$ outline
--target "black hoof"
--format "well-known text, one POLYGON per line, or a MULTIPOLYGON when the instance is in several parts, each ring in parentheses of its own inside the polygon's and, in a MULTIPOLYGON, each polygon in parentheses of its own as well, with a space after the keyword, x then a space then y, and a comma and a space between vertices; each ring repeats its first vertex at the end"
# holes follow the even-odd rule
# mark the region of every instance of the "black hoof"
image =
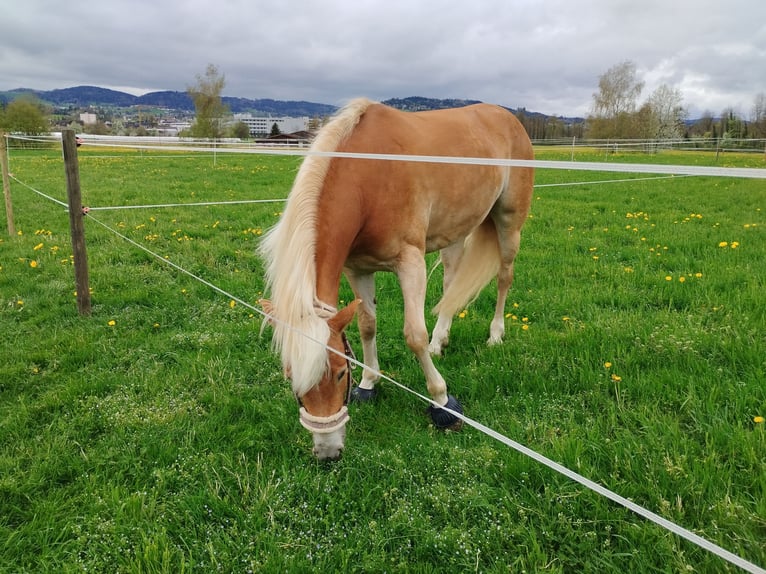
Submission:
POLYGON ((377 391, 375 388, 371 389, 364 389, 358 386, 353 388, 351 395, 351 402, 361 404, 373 401, 377 396, 377 391))
MULTIPOLYGON (((443 430, 458 430, 462 427, 463 421, 454 415, 440 407, 436 407, 430 404, 428 411, 436 428, 443 430)), ((448 402, 444 406, 460 414, 464 413, 462 407, 455 397, 448 395, 448 402)))

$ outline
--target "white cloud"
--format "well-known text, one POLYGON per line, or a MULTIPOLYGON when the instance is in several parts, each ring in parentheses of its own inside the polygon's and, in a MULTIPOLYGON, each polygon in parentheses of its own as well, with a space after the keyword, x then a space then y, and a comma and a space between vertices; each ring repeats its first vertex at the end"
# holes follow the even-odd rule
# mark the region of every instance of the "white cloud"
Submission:
POLYGON ((725 4, 702 0, 588 0, 576 2, 557 0, 486 0, 470 3, 453 0, 323 0, 258 0, 169 0, 81 0, 64 5, 48 0, 0 0, 0 90, 21 87, 48 89, 77 85, 130 86, 131 94, 156 89, 184 90, 212 62, 227 76, 226 95, 256 98, 303 99, 337 104, 360 94, 380 99, 413 95, 471 98, 553 114, 584 115, 589 111, 600 74, 621 61, 632 60, 646 83, 645 98, 661 83, 679 88, 692 115, 709 109, 715 113, 731 105, 745 114, 764 87, 762 77, 766 64, 766 3, 749 0, 728 0, 725 4))

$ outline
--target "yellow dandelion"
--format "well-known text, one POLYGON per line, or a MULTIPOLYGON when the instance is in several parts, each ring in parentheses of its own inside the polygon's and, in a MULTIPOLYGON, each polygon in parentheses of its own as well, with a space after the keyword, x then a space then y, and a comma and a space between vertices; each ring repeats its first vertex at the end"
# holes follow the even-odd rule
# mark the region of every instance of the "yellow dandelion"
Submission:
POLYGON ((43 243, 40 243, 35 246, 34 246, 33 250, 36 251, 42 249, 44 245, 43 243))
POLYGON ((465 309, 458 314, 458 317, 462 319, 466 317, 467 316, 467 312, 465 309))
POLYGON ((759 424, 763 424, 766 420, 763 416, 755 416, 753 419, 754 423, 759 424))
POLYGON ((619 375, 612 373, 610 379, 614 382, 620 382, 622 379, 619 375))
POLYGON ((529 326, 528 324, 524 324, 523 326, 522 324, 522 330, 526 331, 529 330, 529 326))
POLYGON ((679 282, 683 283, 684 281, 685 283, 686 279, 684 276, 680 276, 682 277, 679 277, 679 282))
POLYGON ((22 306, 24 305, 24 301, 20 299, 16 301, 18 306, 22 306))
POLYGON ((229 304, 230 308, 232 308, 232 309, 236 306, 236 302, 235 300, 231 300, 229 304))
POLYGON ((570 321, 570 317, 566 316, 564 316, 563 318, 562 316, 562 321, 566 322, 570 321))
POLYGON ((735 241, 730 244, 731 249, 735 249, 739 247, 739 242, 735 241))
POLYGON ((38 265, 37 261, 33 260, 28 264, 33 268, 36 268, 38 265))
POLYGON ((116 321, 114 320, 109 320, 107 324, 108 326, 113 327, 116 325, 116 321))
POLYGON ((672 281, 672 276, 669 276, 669 275, 665 277, 665 280, 668 281, 672 281))
POLYGON ((728 242, 724 241, 723 241, 718 244, 719 247, 724 248, 728 246, 728 242))
POLYGON ((604 366, 607 370, 608 369, 612 367, 612 363, 608 361, 607 360, 604 364, 604 366))

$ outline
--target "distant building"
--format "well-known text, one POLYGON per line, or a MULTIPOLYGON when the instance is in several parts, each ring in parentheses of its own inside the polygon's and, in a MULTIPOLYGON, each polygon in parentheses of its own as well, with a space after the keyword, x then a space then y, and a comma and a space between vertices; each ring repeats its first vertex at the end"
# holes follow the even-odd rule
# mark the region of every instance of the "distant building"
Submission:
POLYGON ((98 122, 97 115, 94 113, 89 112, 80 113, 80 121, 85 125, 94 125, 98 122))
POLYGON ((266 116, 262 117, 249 114, 234 114, 231 120, 231 123, 243 122, 247 125, 251 136, 263 136, 271 134, 275 123, 280 133, 285 134, 309 130, 309 117, 270 117, 266 116))

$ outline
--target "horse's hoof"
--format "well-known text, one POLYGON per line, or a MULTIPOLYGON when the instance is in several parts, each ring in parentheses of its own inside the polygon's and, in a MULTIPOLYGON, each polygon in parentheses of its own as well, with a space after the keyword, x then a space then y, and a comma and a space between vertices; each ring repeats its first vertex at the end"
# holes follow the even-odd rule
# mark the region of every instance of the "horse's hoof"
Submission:
POLYGON ((375 388, 369 389, 365 389, 357 386, 352 389, 351 395, 351 402, 361 404, 373 401, 377 396, 377 391, 375 388))
MULTIPOLYGON (((429 406, 428 411, 436 428, 443 430, 458 430, 462 427, 463 421, 451 413, 440 407, 435 407, 433 404, 429 406)), ((444 406, 463 415, 463 410, 461 405, 455 397, 448 395, 448 402, 444 406)))

